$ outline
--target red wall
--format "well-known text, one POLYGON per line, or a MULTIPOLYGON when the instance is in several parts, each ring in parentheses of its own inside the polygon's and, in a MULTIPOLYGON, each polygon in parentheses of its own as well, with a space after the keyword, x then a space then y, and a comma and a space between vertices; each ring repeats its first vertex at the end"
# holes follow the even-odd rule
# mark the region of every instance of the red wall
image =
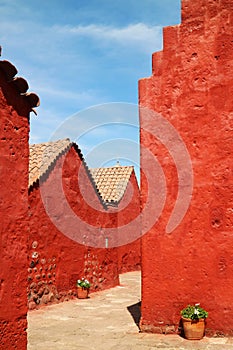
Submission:
MULTIPOLYGON (((73 146, 67 154, 60 157, 55 166, 43 180, 35 185, 29 190, 30 216, 30 247, 28 272, 28 283, 29 308, 33 309, 40 305, 66 300, 76 296, 76 280, 82 277, 89 279, 92 285, 91 291, 99 290, 115 286, 119 283, 119 273, 122 269, 122 260, 118 261, 118 256, 126 252, 116 247, 110 248, 98 248, 98 240, 105 228, 113 227, 117 229, 118 219, 117 208, 105 209, 96 194, 78 153, 73 146), (45 206, 51 204, 50 209, 45 210, 45 206), (53 223, 48 217, 53 215, 53 223), (90 231, 89 226, 95 229, 90 231), (62 188, 60 181, 62 177, 62 188)), ((125 258, 127 264, 126 269, 137 269, 139 257, 139 242, 130 249, 129 257, 125 258), (135 258, 131 257, 134 252, 135 258)), ((137 202, 133 201, 132 206, 139 208, 139 199, 138 188, 136 187, 137 202)))
MULTIPOLYGON (((233 237, 232 233, 233 213, 233 171, 232 162, 233 136, 233 77, 232 73, 233 65, 232 53, 233 49, 233 2, 228 0, 210 1, 202 1, 182 0, 182 25, 164 28, 164 51, 153 54, 153 75, 149 78, 141 80, 139 84, 139 95, 140 105, 160 113, 174 126, 181 136, 191 157, 194 181, 190 206, 181 224, 172 233, 166 233, 166 226, 177 198, 178 186, 178 173, 172 157, 158 139, 148 131, 157 122, 152 116, 149 122, 141 111, 141 146, 150 150, 162 166, 166 179, 167 196, 165 206, 159 219, 142 239, 142 310, 141 327, 143 331, 162 332, 177 332, 180 316, 180 310, 189 303, 199 303, 208 311, 207 330, 208 335, 218 334, 233 335, 232 303, 233 287, 232 281, 233 271, 233 237)), ((146 180, 142 175, 142 206, 146 203, 148 193, 146 180)), ((142 153, 141 168, 149 167, 147 156, 142 153)), ((142 219, 142 227, 146 224, 144 215, 142 219)))
POLYGON ((118 248, 118 263, 119 273, 122 273, 131 271, 140 270, 141 268, 141 222, 139 219, 139 224, 134 220, 140 218, 140 194, 138 185, 136 177, 133 170, 127 188, 123 197, 119 204, 118 213, 118 227, 127 227, 127 235, 129 242, 128 244, 120 245, 118 248))
POLYGON ((0 66, 0 178, 0 283, 0 349, 4 350, 9 349, 26 349, 27 345, 27 336, 26 332, 27 324, 27 298, 26 294, 27 286, 27 249, 28 227, 28 217, 27 213, 28 207, 28 162, 29 158, 28 141, 29 125, 28 121, 30 108, 9 81, 11 77, 6 77, 0 66))

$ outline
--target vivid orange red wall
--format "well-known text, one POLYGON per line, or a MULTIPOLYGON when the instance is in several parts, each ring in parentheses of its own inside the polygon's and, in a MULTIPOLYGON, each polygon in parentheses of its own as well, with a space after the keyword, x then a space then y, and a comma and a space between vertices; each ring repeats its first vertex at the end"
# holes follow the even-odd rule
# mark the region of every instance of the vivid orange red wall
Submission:
MULTIPOLYGON (((30 215, 30 259, 29 264, 33 265, 29 270, 29 283, 28 287, 29 299, 29 307, 32 309, 41 304, 46 304, 56 301, 62 301, 76 296, 76 280, 84 277, 89 279, 92 285, 92 291, 114 286, 119 283, 118 275, 117 254, 116 249, 105 249, 95 248, 81 244, 83 236, 84 242, 87 232, 80 232, 80 228, 77 227, 77 237, 73 239, 66 235, 70 228, 64 226, 64 232, 54 225, 45 209, 46 201, 53 201, 54 213, 51 213, 59 220, 64 220, 64 217, 70 213, 66 212, 65 200, 79 218, 97 226, 97 211, 93 211, 91 207, 86 203, 86 198, 83 198, 79 185, 78 174, 80 170, 86 187, 85 193, 92 198, 92 202, 98 208, 102 207, 96 195, 85 170, 75 149, 72 147, 66 155, 64 155, 59 159, 47 178, 36 185, 29 191, 30 215), (64 199, 59 191, 60 171, 62 167, 62 180, 65 197, 64 199), (42 202, 41 194, 46 193, 47 198, 42 202), (53 196, 54 192, 58 195, 53 196)), ((113 215, 110 219, 114 225, 115 216, 113 215)), ((98 225, 96 232, 98 235, 98 225)))
POLYGON ((28 167, 29 155, 28 144, 29 124, 28 120, 29 116, 29 106, 26 105, 17 91, 8 80, 0 68, 0 180, 0 276, 0 349, 4 350, 9 349, 26 349, 27 345, 27 336, 26 332, 27 324, 27 298, 26 294, 27 286, 27 265, 28 209, 28 167))
MULTIPOLYGON (((177 332, 180 318, 180 310, 190 303, 200 303, 209 313, 206 332, 208 335, 219 334, 232 335, 233 325, 232 313, 233 309, 232 301, 233 289, 232 279, 233 273, 233 237, 232 233, 233 213, 233 173, 232 160, 233 138, 233 55, 233 2, 228 0, 211 1, 203 0, 196 1, 182 0, 182 25, 163 28, 163 51, 153 54, 152 63, 153 76, 139 82, 139 97, 140 105, 159 113, 174 126, 182 138, 191 157, 194 183, 190 206, 181 224, 169 235, 165 230, 171 212, 177 199, 178 177, 176 166, 169 153, 156 137, 148 132, 148 128, 141 112, 141 146, 149 149, 162 166, 166 179, 167 197, 163 211, 159 219, 142 239, 142 312, 141 327, 143 331, 162 332, 177 332)), ((142 206, 147 201, 147 184, 142 174, 142 206)), ((142 168, 148 165, 146 157, 142 155, 142 168)), ((145 226, 145 217, 142 217, 142 226, 145 226)), ((155 121, 151 118, 151 127, 155 121)))
POLYGON ((124 226, 128 227, 127 232, 129 242, 128 244, 120 245, 118 248, 118 262, 119 272, 122 273, 141 269, 141 230, 140 219, 139 224, 135 220, 136 218, 140 218, 140 194, 135 172, 133 171, 130 178, 127 188, 123 197, 119 204, 118 213, 118 227, 124 226))

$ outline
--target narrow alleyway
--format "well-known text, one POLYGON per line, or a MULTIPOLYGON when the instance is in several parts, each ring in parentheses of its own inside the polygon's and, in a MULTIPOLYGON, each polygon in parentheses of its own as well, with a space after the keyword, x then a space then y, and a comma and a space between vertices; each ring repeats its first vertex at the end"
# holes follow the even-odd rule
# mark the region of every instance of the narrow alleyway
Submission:
POLYGON ((108 290, 91 294, 89 299, 81 300, 74 300, 51 306, 45 307, 39 310, 29 312, 28 317, 28 350, 105 350, 142 350, 163 349, 168 350, 199 349, 218 350, 233 349, 233 339, 221 338, 205 338, 200 341, 188 341, 176 335, 166 335, 146 334, 140 333, 137 324, 139 320, 140 288, 140 272, 131 272, 121 275, 121 285, 108 290))

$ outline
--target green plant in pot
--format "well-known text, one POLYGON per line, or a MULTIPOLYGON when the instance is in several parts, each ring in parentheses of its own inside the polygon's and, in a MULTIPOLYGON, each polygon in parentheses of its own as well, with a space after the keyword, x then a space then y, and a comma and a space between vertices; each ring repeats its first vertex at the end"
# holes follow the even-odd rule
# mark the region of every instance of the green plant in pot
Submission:
POLYGON ((182 320, 184 333, 186 339, 193 340, 199 340, 203 338, 205 330, 205 323, 207 316, 208 318, 208 313, 205 309, 201 308, 199 303, 194 305, 189 305, 182 310, 181 311, 182 320))
POLYGON ((91 286, 90 282, 87 279, 83 278, 82 279, 78 279, 77 282, 77 295, 79 299, 84 299, 88 297, 89 291, 89 290, 91 286))

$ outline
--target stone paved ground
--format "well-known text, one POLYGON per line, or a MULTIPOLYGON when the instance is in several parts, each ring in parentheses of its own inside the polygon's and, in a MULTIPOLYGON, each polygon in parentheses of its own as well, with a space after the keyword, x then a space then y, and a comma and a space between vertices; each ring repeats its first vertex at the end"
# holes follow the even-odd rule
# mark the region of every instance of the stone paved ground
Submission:
POLYGON ((140 272, 132 272, 121 275, 121 285, 108 290, 91 294, 89 299, 82 300, 78 299, 51 306, 45 307, 39 310, 29 312, 28 317, 28 350, 124 350, 150 350, 154 349, 177 350, 189 349, 190 350, 218 350, 233 349, 233 339, 221 338, 205 338, 200 341, 188 341, 176 335, 163 335, 139 333, 137 325, 140 296, 140 272))

